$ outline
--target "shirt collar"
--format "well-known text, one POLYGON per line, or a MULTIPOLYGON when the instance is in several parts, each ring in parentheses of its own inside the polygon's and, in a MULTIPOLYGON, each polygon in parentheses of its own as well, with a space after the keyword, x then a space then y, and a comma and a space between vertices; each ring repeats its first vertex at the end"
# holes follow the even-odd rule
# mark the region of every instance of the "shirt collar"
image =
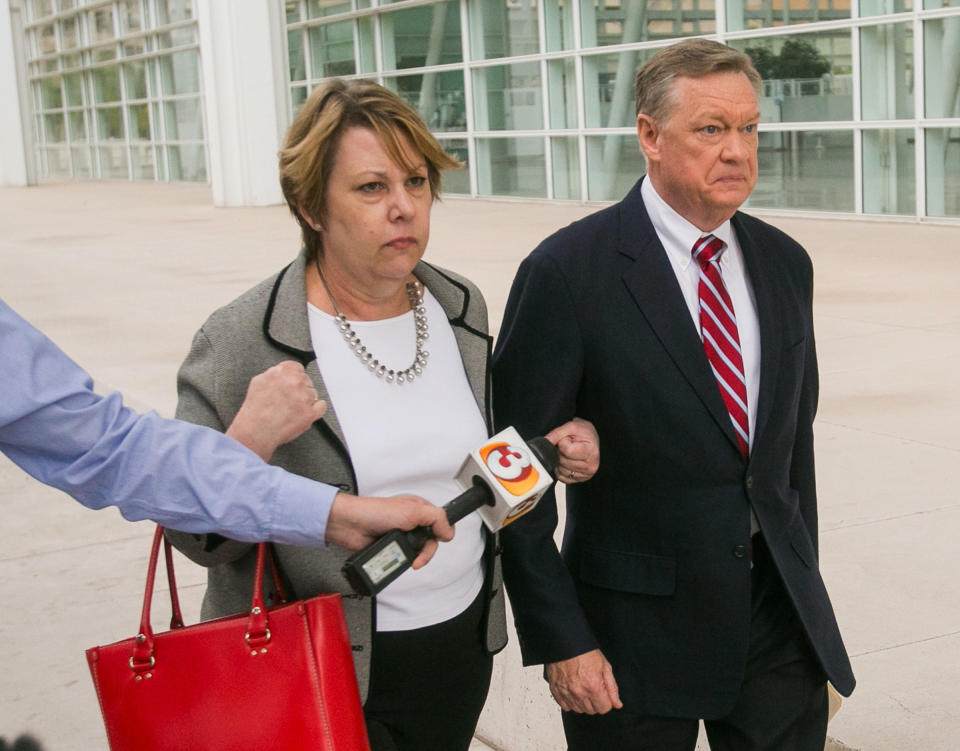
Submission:
MULTIPOLYGON (((657 192, 649 178, 645 177, 641 185, 641 194, 649 216, 656 232, 668 254, 684 269, 692 260, 692 249, 696 241, 706 234, 712 234, 722 240, 729 250, 734 240, 731 222, 727 220, 709 233, 703 232, 673 209, 657 192)), ((721 263, 725 265, 730 254, 725 252, 721 258, 721 263)))

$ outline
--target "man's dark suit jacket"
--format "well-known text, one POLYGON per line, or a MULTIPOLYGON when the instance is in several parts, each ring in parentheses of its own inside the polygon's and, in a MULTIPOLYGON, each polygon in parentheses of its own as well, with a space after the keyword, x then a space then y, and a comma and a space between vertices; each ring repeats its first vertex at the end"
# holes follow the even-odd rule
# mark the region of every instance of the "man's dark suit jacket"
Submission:
POLYGON ((812 264, 802 247, 778 229, 740 212, 732 218, 756 300, 762 349, 757 419, 749 461, 739 453, 730 420, 674 272, 644 207, 638 182, 624 200, 552 234, 523 262, 513 284, 495 354, 494 413, 499 426, 513 425, 524 435, 538 435, 576 415, 594 422, 601 441, 601 468, 590 482, 569 487, 562 558, 552 540, 558 519, 553 494, 502 534, 504 571, 526 665, 560 661, 599 647, 610 661, 627 711, 665 716, 719 718, 731 711, 743 678, 749 640, 751 604, 750 511, 751 506, 806 634, 830 682, 847 696, 855 681, 818 565, 817 517, 812 426, 818 399, 818 377, 812 320, 812 264))

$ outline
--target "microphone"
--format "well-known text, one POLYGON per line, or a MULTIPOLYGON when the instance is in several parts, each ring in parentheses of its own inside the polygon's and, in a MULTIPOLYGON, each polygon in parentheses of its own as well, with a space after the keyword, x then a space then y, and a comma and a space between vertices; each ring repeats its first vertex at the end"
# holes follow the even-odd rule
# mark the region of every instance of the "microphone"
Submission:
MULTIPOLYGON (((546 438, 538 437, 526 443, 511 426, 490 438, 485 445, 469 453, 454 479, 465 491, 443 506, 451 526, 477 509, 490 532, 495 532, 529 512, 553 484, 558 460, 556 449, 546 438)), ((391 530, 370 545, 349 557, 341 569, 356 593, 363 595, 374 596, 408 569, 427 541, 434 538, 430 527, 418 527, 411 530, 391 530)))

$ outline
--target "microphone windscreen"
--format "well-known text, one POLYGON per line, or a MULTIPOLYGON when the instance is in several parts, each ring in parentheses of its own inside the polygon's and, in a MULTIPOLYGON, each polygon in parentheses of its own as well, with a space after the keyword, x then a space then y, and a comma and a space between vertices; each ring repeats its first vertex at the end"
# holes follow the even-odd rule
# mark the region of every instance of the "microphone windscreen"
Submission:
POLYGON ((471 452, 465 460, 455 478, 462 488, 467 489, 479 480, 489 487, 493 498, 493 504, 481 507, 478 511, 490 531, 497 531, 532 509, 553 483, 552 473, 555 469, 557 461, 555 448, 545 439, 538 439, 547 445, 538 444, 534 450, 525 442, 514 428, 509 427, 490 438, 484 446, 471 452))

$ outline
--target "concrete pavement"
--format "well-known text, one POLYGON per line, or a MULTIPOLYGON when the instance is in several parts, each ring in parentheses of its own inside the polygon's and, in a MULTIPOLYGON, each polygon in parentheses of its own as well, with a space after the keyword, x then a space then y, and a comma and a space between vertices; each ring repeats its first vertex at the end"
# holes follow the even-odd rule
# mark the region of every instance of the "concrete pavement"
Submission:
MULTIPOLYGON (((860 683, 830 726, 830 735, 850 748, 874 751, 953 751, 960 738, 960 716, 954 687, 960 682, 960 610, 953 573, 960 565, 960 501, 960 439, 954 427, 960 401, 953 383, 960 366, 960 300, 954 286, 960 275, 960 225, 928 225, 765 216, 808 247, 817 272, 816 318, 821 370, 821 404, 817 424, 822 566, 860 683)), ((214 209, 206 186, 91 182, 0 190, 0 296, 47 333, 94 375, 101 389, 120 388, 134 406, 172 415, 175 400, 174 375, 195 330, 210 311, 284 265, 296 251, 299 232, 285 208, 214 209)), ((132 635, 137 625, 151 524, 128 524, 113 510, 94 513, 31 480, 0 456, 0 505, 4 517, 0 543, 0 643, 5 646, 0 683, 0 737, 30 731, 43 740, 48 751, 86 751, 107 747, 83 655, 84 648, 132 635)), ((492 331, 497 330, 515 266, 541 237, 596 207, 448 199, 436 207, 428 259, 466 274, 482 287, 490 307, 492 331)), ((563 749, 558 719, 536 669, 521 669, 515 643, 497 659, 493 687, 478 733, 490 746, 512 751, 563 749)), ((204 572, 180 558, 179 574, 188 622, 197 619, 204 572)))

